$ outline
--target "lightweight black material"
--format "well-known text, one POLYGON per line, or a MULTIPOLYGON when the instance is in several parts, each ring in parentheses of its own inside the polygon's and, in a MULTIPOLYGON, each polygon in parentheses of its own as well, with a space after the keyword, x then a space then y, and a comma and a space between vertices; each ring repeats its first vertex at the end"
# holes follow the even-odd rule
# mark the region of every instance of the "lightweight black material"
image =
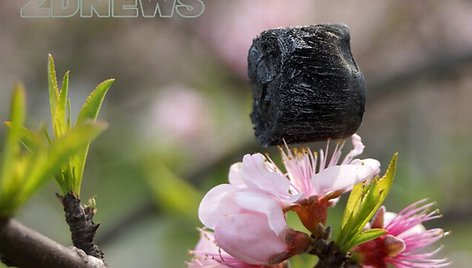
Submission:
POLYGON ((356 132, 360 125, 365 108, 366 94, 364 77, 354 60, 350 48, 350 37, 349 30, 346 26, 337 24, 324 24, 299 27, 273 29, 262 32, 259 36, 254 39, 248 55, 248 75, 253 88, 253 111, 251 115, 256 137, 259 143, 265 146, 282 144, 284 139, 288 144, 295 143, 311 142, 329 139, 345 138, 356 132))

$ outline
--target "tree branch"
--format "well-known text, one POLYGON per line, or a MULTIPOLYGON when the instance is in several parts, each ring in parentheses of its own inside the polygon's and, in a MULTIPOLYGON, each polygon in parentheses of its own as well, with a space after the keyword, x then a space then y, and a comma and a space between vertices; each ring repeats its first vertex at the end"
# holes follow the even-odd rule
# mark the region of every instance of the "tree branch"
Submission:
POLYGON ((25 268, 31 267, 40 268, 61 268, 65 267, 72 268, 105 268, 106 266, 103 261, 92 256, 87 255, 81 250, 74 247, 66 247, 47 237, 25 226, 15 219, 9 218, 4 219, 0 219, 0 253, 2 260, 5 264, 25 268))

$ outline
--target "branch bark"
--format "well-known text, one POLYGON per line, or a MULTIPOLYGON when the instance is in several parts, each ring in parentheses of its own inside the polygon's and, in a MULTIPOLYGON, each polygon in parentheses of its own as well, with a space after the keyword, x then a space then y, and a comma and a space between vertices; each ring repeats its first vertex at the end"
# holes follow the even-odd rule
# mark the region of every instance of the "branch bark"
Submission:
POLYGON ((47 237, 25 226, 15 219, 9 218, 4 219, 0 219, 0 254, 3 262, 8 265, 25 268, 33 267, 38 268, 61 268, 65 267, 72 268, 105 268, 106 266, 102 260, 86 254, 81 250, 74 247, 66 247, 47 237))
POLYGON ((93 220, 96 210, 95 208, 87 205, 82 205, 78 196, 73 193, 69 193, 64 196, 56 195, 62 203, 64 207, 65 216, 71 232, 71 236, 74 246, 84 251, 87 254, 99 258, 104 261, 104 254, 94 242, 96 232, 99 226, 99 224, 94 223, 93 220))

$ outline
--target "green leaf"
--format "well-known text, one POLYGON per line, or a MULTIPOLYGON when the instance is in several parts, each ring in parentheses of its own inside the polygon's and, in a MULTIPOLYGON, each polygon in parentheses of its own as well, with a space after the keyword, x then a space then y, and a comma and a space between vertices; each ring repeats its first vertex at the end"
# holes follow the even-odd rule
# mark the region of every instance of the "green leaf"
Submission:
MULTIPOLYGON (((47 152, 44 147, 42 150, 35 150, 33 153, 24 155, 23 157, 17 160, 17 171, 12 181, 9 195, 8 200, 8 206, 12 213, 29 199, 35 190, 39 189, 39 185, 33 189, 29 191, 27 185, 33 183, 34 178, 31 174, 37 174, 41 167, 47 164, 48 160, 47 156, 47 152)), ((44 178, 44 181, 53 177, 51 176, 47 177, 49 178, 44 178)))
POLYGON ((8 127, 6 142, 4 149, 4 156, 0 161, 0 215, 10 215, 34 193, 47 179, 55 177, 63 193, 74 192, 79 195, 85 161, 90 143, 107 127, 107 123, 95 121, 105 96, 113 81, 112 79, 102 82, 90 95, 80 111, 75 127, 71 128, 70 113, 71 105, 68 97, 69 77, 69 71, 64 74, 61 91, 58 87, 56 70, 53 57, 49 53, 48 60, 48 85, 52 127, 54 132, 53 140, 49 135, 46 128, 33 132, 23 126, 25 114, 24 90, 20 84, 16 87, 13 94, 11 107, 11 121, 5 122, 8 127), (22 150, 22 142, 26 150, 22 150))
POLYGON ((3 160, 0 166, 0 179, 1 183, 0 186, 2 191, 4 186, 4 181, 12 176, 14 164, 15 159, 19 156, 20 152, 20 147, 19 140, 21 139, 22 127, 24 123, 25 117, 25 93, 24 88, 22 84, 17 84, 14 89, 11 100, 10 119, 11 127, 7 129, 6 143, 5 143, 3 155, 3 160))
MULTIPOLYGON (((67 71, 64 75, 62 82, 62 86, 59 97, 59 105, 61 108, 61 110, 65 112, 66 111, 66 107, 68 100, 68 93, 69 79, 69 75, 70 71, 67 71)), ((65 119, 65 116, 64 117, 65 119)))
POLYGON ((350 193, 348 201, 347 201, 342 220, 342 228, 344 228, 347 223, 349 219, 355 212, 358 208, 357 204, 359 204, 362 197, 364 184, 362 183, 357 183, 353 188, 350 193))
POLYGON ((366 190, 364 195, 359 206, 359 208, 356 212, 356 216, 354 222, 355 222, 354 227, 355 225, 354 232, 357 234, 361 232, 364 227, 370 220, 373 216, 382 203, 384 199, 380 199, 380 192, 377 191, 376 186, 379 178, 375 178, 372 183, 365 188, 366 190))
POLYGON ((366 197, 364 202, 361 206, 363 210, 361 215, 359 215, 359 219, 364 219, 359 223, 358 231, 362 230, 367 223, 374 215, 380 207, 386 198, 393 184, 395 174, 397 158, 398 158, 398 153, 395 153, 392 158, 386 172, 382 178, 375 178, 372 184, 372 188, 367 192, 366 197))
POLYGON ((77 125, 88 119, 92 119, 92 120, 96 119, 104 99, 106 94, 114 81, 114 79, 110 79, 104 81, 97 86, 94 90, 88 97, 81 110, 77 119, 76 124, 77 125))
POLYGON ((362 232, 346 247, 351 248, 357 245, 361 244, 379 237, 386 233, 387 232, 383 229, 373 228, 375 229, 370 229, 362 231, 362 232))
MULTIPOLYGON (((7 178, 2 180, 2 184, 0 199, 0 216, 10 216, 19 207, 26 202, 39 187, 48 180, 52 178, 57 174, 61 167, 68 163, 71 157, 79 151, 106 128, 106 124, 101 122, 87 122, 82 125, 73 129, 54 141, 51 145, 45 142, 35 145, 33 151, 16 158, 14 172, 7 178)), ((64 193, 71 191, 70 184, 59 183, 64 193)))
POLYGON ((381 201, 377 208, 378 209, 383 202, 387 196, 393 184, 394 178, 395 177, 396 165, 398 157, 398 153, 395 153, 391 160, 389 164, 389 166, 385 174, 379 181, 376 185, 376 189, 380 194, 380 199, 381 201))
POLYGON ((68 112, 68 106, 67 108, 68 100, 68 92, 69 76, 69 72, 66 72, 63 79, 61 92, 59 92, 58 101, 54 113, 52 117, 52 122, 54 130, 55 137, 59 137, 63 134, 70 129, 69 119, 70 115, 68 112))
POLYGON ((54 61, 53 57, 50 53, 48 56, 48 83, 49 93, 50 105, 51 115, 54 120, 54 118, 57 104, 59 97, 59 91, 57 83, 57 79, 54 61))
MULTIPOLYGON (((78 126, 84 122, 88 120, 95 120, 99 112, 104 99, 106 95, 114 80, 115 79, 109 79, 99 84, 87 99, 80 112, 76 122, 76 126, 78 126)), ((74 167, 73 173, 75 178, 73 189, 74 189, 75 193, 80 194, 80 188, 84 170, 87 156, 88 155, 89 145, 87 145, 84 149, 75 156, 73 158, 71 161, 71 166, 74 167)))
MULTIPOLYGON (((19 130, 19 141, 23 144, 25 148, 31 151, 38 143, 38 139, 37 135, 27 128, 20 125, 19 130)), ((12 128, 14 124, 10 121, 6 121, 4 122, 7 127, 12 128)))
MULTIPOLYGON (((28 193, 33 191, 48 178, 57 174, 58 170, 63 166, 76 154, 81 151, 94 139, 107 128, 107 124, 103 122, 86 122, 80 126, 73 128, 68 132, 54 141, 48 150, 47 157, 47 162, 41 165, 28 174, 28 179, 24 186, 24 191, 28 193)), ((60 183, 63 193, 67 193, 73 190, 70 185, 65 185, 60 183)))

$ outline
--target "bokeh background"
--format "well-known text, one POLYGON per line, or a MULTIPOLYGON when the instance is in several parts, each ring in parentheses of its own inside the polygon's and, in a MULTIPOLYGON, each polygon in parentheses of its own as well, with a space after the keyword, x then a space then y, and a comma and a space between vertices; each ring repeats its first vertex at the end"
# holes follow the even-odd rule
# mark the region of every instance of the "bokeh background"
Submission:
MULTIPOLYGON (((29 19, 20 17, 20 10, 28 0, 0 1, 0 120, 7 120, 11 88, 19 79, 26 85, 28 97, 28 126, 35 127, 49 118, 46 66, 48 52, 54 55, 59 75, 71 69, 70 91, 74 117, 88 94, 100 82, 110 77, 117 78, 106 99, 101 117, 110 123, 109 129, 92 145, 85 173, 82 199, 96 198, 98 209, 96 220, 101 223, 97 239, 111 267, 182 267, 198 237, 195 227, 200 226, 197 216, 198 199, 211 187, 226 180, 230 164, 240 160, 245 153, 261 151, 277 155, 277 150, 256 145, 249 116, 251 109, 251 91, 246 73, 247 52, 253 38, 263 30, 276 27, 325 23, 344 23, 350 27, 352 52, 366 78, 368 93, 366 112, 359 133, 367 147, 363 156, 378 158, 385 168, 393 153, 398 151, 400 156, 396 181, 386 204, 390 210, 397 211, 409 203, 426 197, 435 200, 444 217, 428 224, 441 227, 453 232, 441 242, 446 246, 440 255, 452 259, 454 267, 469 267, 472 262, 472 167, 472 2, 464 0, 396 1, 360 1, 206 0, 204 13, 199 18, 133 18, 127 19, 99 18, 29 19)), ((59 188, 51 180, 16 216, 25 224, 66 245, 71 244, 62 209, 54 194, 59 188)), ((0 138, 6 133, 1 127, 0 138)))

